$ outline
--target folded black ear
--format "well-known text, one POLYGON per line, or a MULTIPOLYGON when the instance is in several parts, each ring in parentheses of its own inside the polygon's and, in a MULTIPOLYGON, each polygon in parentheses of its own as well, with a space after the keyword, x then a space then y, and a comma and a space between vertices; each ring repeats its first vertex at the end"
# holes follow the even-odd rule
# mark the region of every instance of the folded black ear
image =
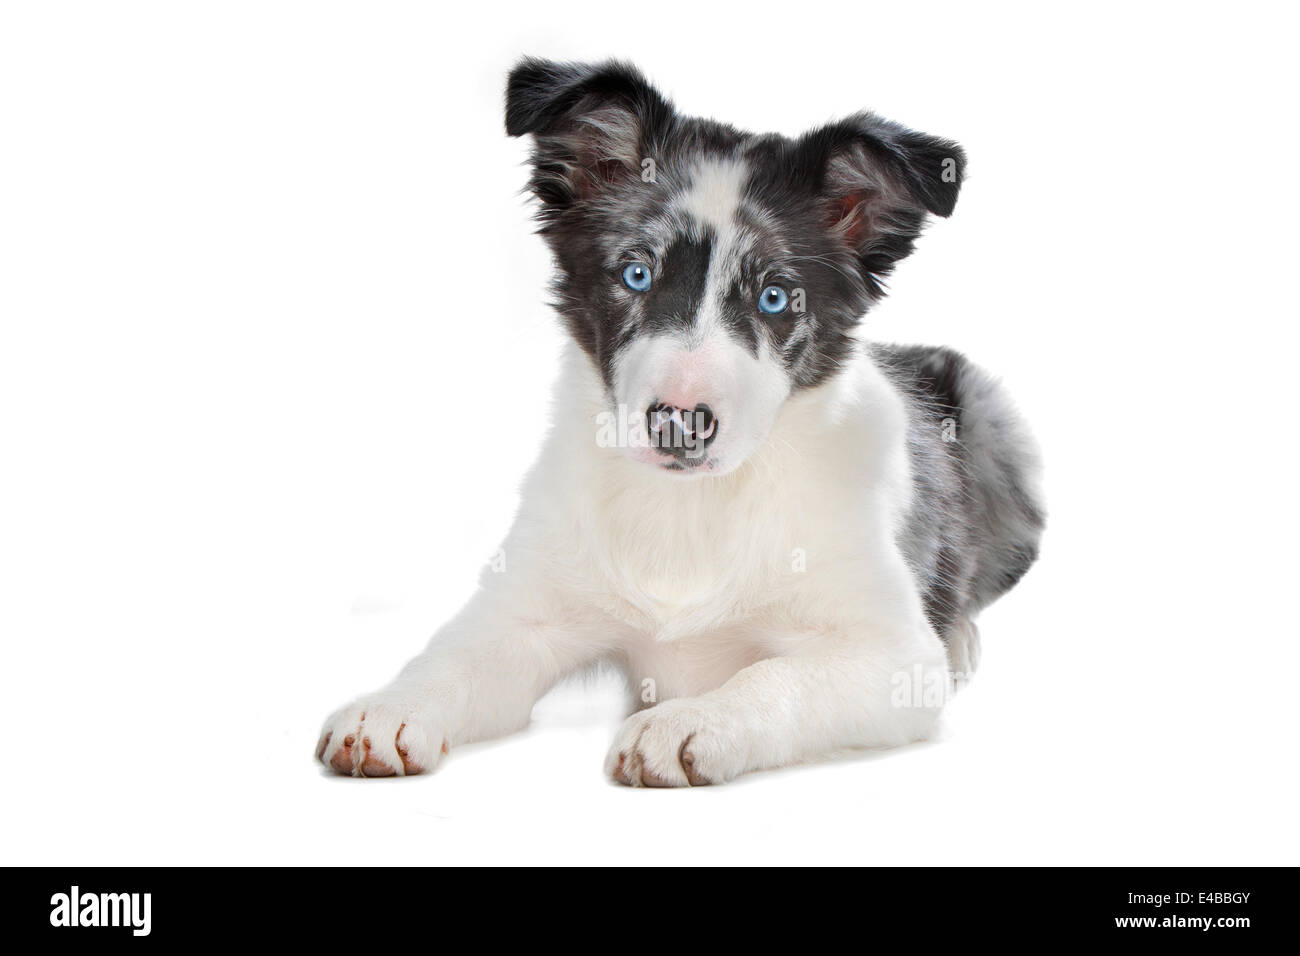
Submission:
POLYGON ((868 287, 874 296, 883 292, 875 278, 889 274, 896 262, 909 255, 929 213, 946 218, 954 210, 965 167, 965 154, 957 143, 914 131, 866 112, 806 134, 795 144, 796 173, 813 186, 832 231, 852 247, 858 255, 868 287))
POLYGON ((599 64, 560 63, 526 57, 509 73, 506 96, 506 130, 510 136, 535 135, 533 189, 543 204, 543 216, 598 193, 616 183, 640 179, 643 160, 652 152, 651 144, 673 119, 674 109, 633 66, 612 61, 599 64))

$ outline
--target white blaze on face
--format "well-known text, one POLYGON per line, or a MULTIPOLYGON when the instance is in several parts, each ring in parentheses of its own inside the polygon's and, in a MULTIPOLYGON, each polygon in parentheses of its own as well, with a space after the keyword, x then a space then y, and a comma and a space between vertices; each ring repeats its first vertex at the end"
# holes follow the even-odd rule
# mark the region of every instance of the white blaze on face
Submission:
MULTIPOLYGON (((702 466, 687 473, 720 475, 736 468, 762 442, 791 387, 790 377, 765 338, 760 336, 757 357, 723 320, 725 303, 740 274, 742 257, 749 249, 753 236, 743 228, 739 214, 749 170, 741 160, 712 160, 696 164, 687 189, 675 200, 672 210, 693 231, 711 237, 710 258, 699 310, 682 329, 636 338, 616 361, 614 371, 615 401, 626 408, 630 419, 638 423, 651 404, 659 402, 690 410, 703 403, 717 416, 717 435, 702 466)), ((662 462, 662 455, 652 448, 632 449, 633 456, 648 463, 662 462)))

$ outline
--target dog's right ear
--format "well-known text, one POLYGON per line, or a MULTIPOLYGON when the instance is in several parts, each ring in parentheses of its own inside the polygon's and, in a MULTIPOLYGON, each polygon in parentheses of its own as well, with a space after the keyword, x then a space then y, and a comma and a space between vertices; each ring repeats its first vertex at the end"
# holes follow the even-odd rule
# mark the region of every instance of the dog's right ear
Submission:
POLYGON ((674 109, 633 66, 612 61, 599 64, 561 63, 526 57, 509 73, 506 96, 506 130, 510 136, 534 135, 536 145, 530 186, 541 202, 543 220, 620 184, 640 180, 642 160, 653 152, 652 145, 673 120, 674 109))

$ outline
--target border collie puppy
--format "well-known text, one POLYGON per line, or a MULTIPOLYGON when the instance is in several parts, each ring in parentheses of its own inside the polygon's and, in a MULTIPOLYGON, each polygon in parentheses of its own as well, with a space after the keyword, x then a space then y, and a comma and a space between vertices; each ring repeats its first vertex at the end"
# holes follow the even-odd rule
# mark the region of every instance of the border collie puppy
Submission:
POLYGON ((869 346, 854 333, 896 262, 909 254, 929 214, 946 217, 954 210, 965 161, 959 146, 864 112, 792 139, 680 115, 634 68, 617 62, 590 65, 525 59, 509 75, 505 120, 509 135, 534 137, 530 184, 556 265, 555 305, 571 338, 556 391, 559 416, 524 487, 521 509, 502 549, 505 567, 485 568, 478 592, 391 684, 344 707, 325 721, 317 758, 338 773, 365 777, 431 772, 450 747, 515 731, 527 724, 533 704, 563 677, 605 662, 624 671, 636 705, 607 752, 605 773, 622 784, 659 787, 711 784, 850 747, 891 747, 925 738, 950 691, 973 671, 978 654, 977 612, 1013 585, 1034 561, 1043 524, 1034 444, 991 377, 948 348, 869 346))

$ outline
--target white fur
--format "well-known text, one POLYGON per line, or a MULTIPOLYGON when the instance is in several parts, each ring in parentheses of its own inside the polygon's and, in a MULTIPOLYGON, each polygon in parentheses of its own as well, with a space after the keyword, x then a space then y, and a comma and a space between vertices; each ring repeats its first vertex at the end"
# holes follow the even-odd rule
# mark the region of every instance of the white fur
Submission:
POLYGON ((895 542, 912 491, 904 447, 904 400, 870 361, 861 357, 828 383, 778 401, 769 433, 728 472, 681 481, 595 441, 596 419, 609 400, 588 359, 572 346, 561 374, 557 402, 568 420, 593 424, 553 430, 526 485, 520 512, 504 546, 507 572, 484 571, 479 592, 388 687, 345 707, 325 723, 320 759, 361 776, 375 770, 432 769, 446 747, 507 733, 527 724, 534 702, 562 677, 603 660, 623 668, 635 693, 651 685, 659 703, 629 717, 609 753, 606 770, 624 783, 661 785, 722 782, 747 771, 783 765, 843 747, 890 747, 923 738, 931 729, 941 704, 898 706, 893 694, 897 675, 921 670, 947 680, 946 651, 924 616, 917 586, 895 542))

